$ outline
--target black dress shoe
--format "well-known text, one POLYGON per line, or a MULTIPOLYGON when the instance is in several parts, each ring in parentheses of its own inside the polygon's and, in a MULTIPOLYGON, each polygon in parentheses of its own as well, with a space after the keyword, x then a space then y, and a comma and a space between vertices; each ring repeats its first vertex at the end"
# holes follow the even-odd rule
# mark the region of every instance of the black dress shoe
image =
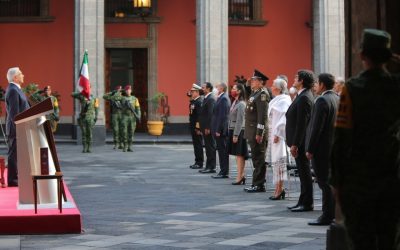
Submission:
POLYGON ((195 164, 193 165, 191 165, 190 168, 193 169, 202 169, 203 167, 199 165, 195 164))
POLYGON ((297 203, 296 205, 290 206, 287 207, 287 209, 291 210, 299 207, 299 206, 297 203))
POLYGON ((253 187, 245 188, 244 190, 245 192, 250 193, 264 192, 266 191, 264 186, 251 186, 253 187))
POLYGON ((12 181, 8 183, 8 187, 18 187, 18 182, 19 181, 15 180, 13 181, 12 181))
POLYGON ((211 178, 218 179, 230 178, 229 177, 228 175, 217 174, 219 175, 215 175, 211 176, 211 178))
POLYGON ((302 212, 311 211, 313 210, 313 206, 305 206, 301 205, 296 208, 291 209, 292 212, 302 212))
POLYGON ((313 221, 308 222, 308 225, 315 226, 319 226, 330 225, 333 221, 332 219, 328 219, 328 218, 322 216, 317 219, 313 221))
POLYGON ((216 173, 216 170, 212 169, 206 169, 208 168, 200 170, 199 169, 199 173, 216 173))

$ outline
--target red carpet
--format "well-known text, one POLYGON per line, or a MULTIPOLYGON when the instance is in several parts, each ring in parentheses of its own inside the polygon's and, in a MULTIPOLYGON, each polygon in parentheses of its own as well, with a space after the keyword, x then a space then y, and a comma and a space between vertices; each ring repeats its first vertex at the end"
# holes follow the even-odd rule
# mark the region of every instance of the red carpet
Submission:
POLYGON ((57 208, 45 209, 38 207, 38 212, 36 215, 33 209, 17 209, 18 197, 18 188, 14 187, 0 188, 0 234, 56 234, 77 233, 81 233, 82 229, 81 216, 79 209, 77 207, 67 186, 65 185, 65 189, 68 202, 73 202, 74 208, 63 208, 61 215, 57 208))

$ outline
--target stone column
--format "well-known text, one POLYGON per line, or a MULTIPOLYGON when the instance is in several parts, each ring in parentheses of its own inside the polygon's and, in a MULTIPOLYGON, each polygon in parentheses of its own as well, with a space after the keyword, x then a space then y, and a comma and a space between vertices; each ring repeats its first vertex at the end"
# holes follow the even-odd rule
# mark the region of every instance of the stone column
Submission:
MULTIPOLYGON (((89 75, 91 86, 91 91, 93 95, 99 99, 100 103, 98 119, 93 134, 93 145, 101 145, 105 143, 105 126, 104 103, 102 97, 104 93, 105 86, 104 85, 104 0, 75 0, 75 59, 75 74, 73 86, 75 92, 77 83, 80 67, 85 49, 88 50, 88 57, 89 75)), ((81 143, 81 136, 79 127, 77 127, 77 118, 79 117, 80 107, 79 102, 76 101, 74 107, 74 127, 77 128, 76 133, 78 143, 81 143)))
POLYGON ((228 82, 228 0, 197 0, 196 5, 196 20, 197 36, 196 40, 197 44, 197 82, 203 82, 207 81, 215 84, 219 82, 228 82))
POLYGON ((314 40, 314 54, 313 58, 314 64, 314 69, 317 74, 326 72, 334 75, 343 77, 345 74, 345 42, 344 9, 344 0, 314 0, 313 4, 314 6, 314 40))

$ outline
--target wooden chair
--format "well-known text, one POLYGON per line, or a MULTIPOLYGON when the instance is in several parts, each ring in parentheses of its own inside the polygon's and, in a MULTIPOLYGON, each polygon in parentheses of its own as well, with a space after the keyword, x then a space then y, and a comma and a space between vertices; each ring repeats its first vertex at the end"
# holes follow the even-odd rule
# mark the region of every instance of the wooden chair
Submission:
POLYGON ((37 202, 38 198, 37 183, 38 180, 45 180, 56 179, 57 181, 57 186, 58 208, 61 214, 62 212, 62 196, 64 197, 64 201, 67 201, 65 195, 64 185, 63 180, 63 173, 61 172, 56 172, 55 175, 34 175, 32 176, 33 184, 34 202, 35 214, 37 214, 37 202))

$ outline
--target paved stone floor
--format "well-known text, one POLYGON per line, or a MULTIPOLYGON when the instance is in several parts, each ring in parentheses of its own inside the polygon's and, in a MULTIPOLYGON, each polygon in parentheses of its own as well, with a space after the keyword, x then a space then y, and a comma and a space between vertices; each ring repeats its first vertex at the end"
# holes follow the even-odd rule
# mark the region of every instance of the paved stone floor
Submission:
MULTIPOLYGON (((36 235, 0 236, 0 249, 169 249, 301 249, 308 250, 325 249, 326 233, 327 227, 312 227, 307 225, 307 221, 314 219, 321 214, 320 192, 315 184, 315 211, 303 213, 292 213, 285 207, 296 202, 298 195, 299 181, 291 177, 290 186, 290 198, 283 201, 272 201, 268 199, 272 192, 271 169, 268 169, 267 193, 248 194, 243 191, 243 186, 234 186, 230 184, 236 173, 235 166, 231 168, 231 179, 215 180, 188 167, 193 162, 193 153, 191 145, 135 145, 133 153, 115 152, 110 145, 95 148, 93 154, 81 154, 81 146, 69 145, 57 145, 58 152, 67 183, 82 213, 85 232, 79 235, 36 235)), ((247 163, 246 170, 250 181, 251 171, 251 164, 247 163)))

